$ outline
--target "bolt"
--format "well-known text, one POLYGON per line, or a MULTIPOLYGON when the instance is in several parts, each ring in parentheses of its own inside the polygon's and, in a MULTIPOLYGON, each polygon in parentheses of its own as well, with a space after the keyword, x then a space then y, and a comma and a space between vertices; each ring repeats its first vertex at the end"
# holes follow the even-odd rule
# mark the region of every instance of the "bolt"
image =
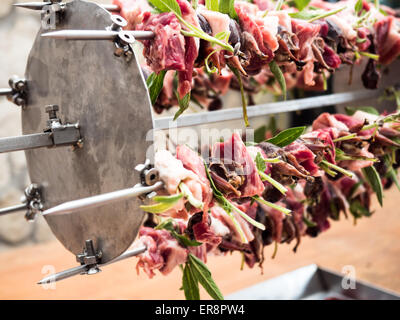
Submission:
POLYGON ((57 105, 47 105, 45 108, 45 112, 49 114, 49 119, 56 119, 57 117, 57 111, 59 111, 59 106, 57 105))

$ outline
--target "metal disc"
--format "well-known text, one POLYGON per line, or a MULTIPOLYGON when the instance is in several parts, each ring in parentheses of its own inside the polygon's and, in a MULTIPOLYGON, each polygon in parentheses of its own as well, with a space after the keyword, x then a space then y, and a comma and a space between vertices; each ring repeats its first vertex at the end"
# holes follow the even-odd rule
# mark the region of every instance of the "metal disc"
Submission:
MULTIPOLYGON (((56 104, 60 107, 58 115, 64 123, 74 123, 79 121, 82 135, 84 139, 83 148, 74 150, 70 147, 66 147, 26 151, 27 164, 32 183, 41 184, 45 209, 64 202, 130 187, 139 182, 138 174, 134 172, 134 166, 145 161, 148 145, 145 138, 147 133, 153 127, 150 101, 143 77, 135 57, 128 63, 124 57, 114 56, 115 44, 111 41, 79 41, 57 40, 40 37, 40 33, 50 31, 41 29, 35 41, 28 60, 26 75, 29 90, 28 105, 22 113, 22 126, 24 134, 40 132, 45 128, 48 115, 44 112, 45 105, 56 104)), ((108 262, 121 254, 131 245, 143 220, 143 213, 138 207, 140 203, 138 198, 77 213, 58 216, 50 216, 46 218, 51 229, 61 243, 75 255, 82 252, 86 240, 92 239, 96 250, 102 250, 102 263, 108 262)), ((110 13, 93 3, 81 1, 67 3, 62 19, 57 23, 56 29, 104 29, 112 24, 110 13)))

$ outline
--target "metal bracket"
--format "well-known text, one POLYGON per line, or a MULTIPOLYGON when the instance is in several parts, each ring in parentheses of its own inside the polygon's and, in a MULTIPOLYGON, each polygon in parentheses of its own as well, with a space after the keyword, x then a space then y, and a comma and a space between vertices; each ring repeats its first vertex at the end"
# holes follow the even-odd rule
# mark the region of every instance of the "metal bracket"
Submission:
POLYGON ((98 266, 98 263, 99 265, 101 261, 102 253, 100 249, 97 253, 94 248, 93 241, 90 239, 85 241, 85 246, 82 253, 77 255, 76 258, 77 262, 78 262, 82 265, 86 265, 87 269, 82 272, 81 274, 95 274, 101 271, 98 266))
POLYGON ((119 15, 112 15, 111 17, 112 23, 110 27, 105 29, 109 31, 114 31, 118 32, 118 36, 115 40, 115 46, 114 55, 119 56, 117 57, 125 56, 127 63, 131 60, 133 55, 133 51, 130 45, 134 43, 135 39, 133 35, 127 32, 124 32, 122 29, 128 25, 127 21, 119 15))
POLYGON ((26 210, 25 216, 26 220, 30 221, 34 220, 35 216, 43 210, 43 206, 40 187, 36 184, 31 184, 24 190, 24 195, 21 199, 22 204, 0 209, 0 216, 3 215, 13 213, 19 211, 26 210))
POLYGON ((14 137, 0 138, 0 153, 10 152, 22 150, 26 150, 45 147, 51 148, 56 147, 72 145, 74 148, 83 146, 83 140, 81 137, 79 123, 69 124, 63 124, 56 114, 59 109, 58 105, 48 105, 45 110, 49 115, 49 119, 43 133, 38 133, 14 137))
POLYGON ((0 89, 0 96, 2 95, 6 96, 9 101, 12 102, 18 106, 25 108, 25 107, 27 103, 27 85, 26 80, 17 76, 14 76, 9 79, 9 84, 10 88, 6 88, 0 89))
POLYGON ((41 10, 41 15, 42 27, 45 29, 54 29, 56 24, 59 23, 62 18, 62 14, 64 13, 65 7, 65 3, 61 3, 61 0, 51 0, 44 5, 41 10))

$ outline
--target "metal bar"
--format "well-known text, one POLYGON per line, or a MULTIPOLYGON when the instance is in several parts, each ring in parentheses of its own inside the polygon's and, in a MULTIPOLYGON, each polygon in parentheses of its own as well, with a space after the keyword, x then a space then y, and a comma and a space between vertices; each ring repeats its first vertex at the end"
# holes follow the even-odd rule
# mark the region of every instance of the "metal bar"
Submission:
MULTIPOLYGON (((50 2, 27 2, 25 3, 16 3, 12 5, 19 8, 31 9, 29 10, 35 10, 39 11, 43 9, 44 6, 53 4, 50 2)), ((120 7, 118 5, 108 4, 98 4, 103 8, 111 12, 116 12, 120 11, 120 7)))
POLYGON ((77 211, 81 211, 90 208, 94 208, 103 205, 118 201, 126 200, 135 197, 158 190, 163 186, 163 182, 159 181, 151 186, 136 186, 132 188, 124 189, 112 192, 94 196, 72 201, 66 202, 55 207, 49 209, 43 212, 43 216, 50 215, 58 215, 66 213, 72 213, 77 211))
POLYGON ((110 11, 111 12, 118 12, 120 11, 120 7, 118 5, 110 4, 101 4, 100 6, 106 10, 110 11))
POLYGON ((62 280, 79 274, 86 273, 89 267, 86 265, 82 265, 57 273, 53 274, 44 278, 37 283, 38 284, 43 284, 50 283, 62 280))
MULTIPOLYGON (((53 274, 42 279, 36 284, 44 284, 59 281, 79 274, 86 273, 90 267, 86 265, 82 265, 57 273, 53 274)), ((124 253, 115 259, 103 264, 99 264, 99 266, 104 266, 115 263, 128 258, 135 256, 144 252, 148 249, 144 246, 142 247, 136 248, 128 251, 124 253)))
MULTIPOLYGON (((349 92, 326 95, 315 97, 276 102, 247 107, 248 118, 253 118, 265 115, 274 114, 314 108, 351 102, 366 99, 378 98, 382 94, 383 90, 361 90, 359 91, 349 92)), ((229 120, 235 120, 243 118, 242 108, 234 108, 230 109, 227 109, 209 112, 190 114, 180 116, 176 121, 173 121, 173 117, 166 117, 154 119, 154 130, 161 130, 168 129, 172 127, 186 127, 204 124, 228 121, 229 120)))
POLYGON ((142 253, 146 251, 148 249, 145 246, 137 248, 127 251, 118 257, 106 263, 98 265, 100 266, 104 266, 121 261, 126 259, 137 255, 142 253))
POLYGON ((26 210, 27 208, 27 204, 25 203, 26 204, 21 204, 8 207, 0 209, 0 216, 12 213, 19 211, 26 210))
POLYGON ((10 88, 0 88, 0 96, 7 96, 13 93, 13 90, 10 88))
POLYGON ((34 134, 12 137, 0 138, 0 153, 10 152, 24 150, 33 149, 43 147, 48 147, 53 145, 53 141, 52 141, 50 133, 37 133, 39 134, 34 134))
MULTIPOLYGON (((41 35, 43 37, 48 38, 68 40, 113 40, 119 35, 119 31, 105 30, 60 30, 58 31, 48 32, 41 35)), ((151 31, 122 31, 126 34, 132 35, 135 39, 140 40, 152 39, 156 35, 151 31)))

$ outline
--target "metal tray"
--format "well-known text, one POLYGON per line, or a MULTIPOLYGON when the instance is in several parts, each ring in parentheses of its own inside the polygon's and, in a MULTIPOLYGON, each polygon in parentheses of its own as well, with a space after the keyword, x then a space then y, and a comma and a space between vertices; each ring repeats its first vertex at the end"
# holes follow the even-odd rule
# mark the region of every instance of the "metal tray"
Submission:
POLYGON ((292 271, 258 284, 236 292, 226 297, 227 300, 332 300, 400 300, 400 295, 364 282, 365 281, 355 281, 355 289, 342 289, 342 283, 343 275, 320 267, 316 264, 312 264, 292 271))

